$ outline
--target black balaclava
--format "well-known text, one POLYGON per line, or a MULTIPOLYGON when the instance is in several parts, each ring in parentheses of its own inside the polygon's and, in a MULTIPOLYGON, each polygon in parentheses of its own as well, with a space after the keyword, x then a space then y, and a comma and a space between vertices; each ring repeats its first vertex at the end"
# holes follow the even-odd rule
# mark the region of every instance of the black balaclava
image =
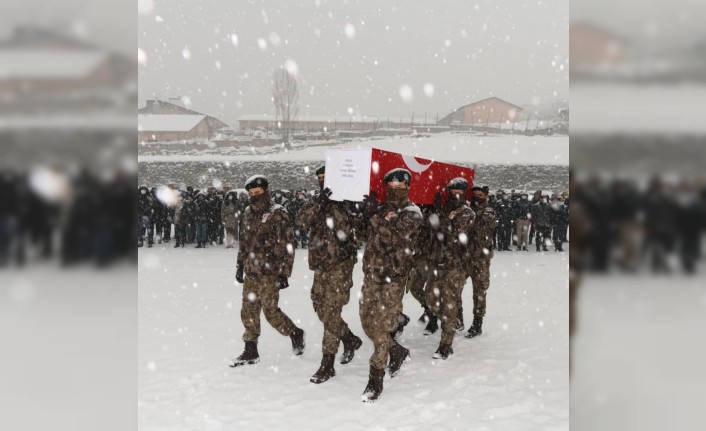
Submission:
POLYGON ((446 202, 446 208, 451 211, 459 207, 465 203, 465 200, 463 194, 449 193, 446 202))
POLYGON ((480 208, 484 206, 487 202, 487 198, 477 196, 473 195, 471 198, 471 203, 472 207, 476 208, 480 208))
POLYGON ((250 205, 254 211, 260 213, 265 211, 269 208, 270 202, 270 197, 269 192, 266 188, 263 193, 255 196, 250 196, 249 199, 250 205))
POLYGON ((409 194, 409 189, 405 189, 393 188, 389 186, 387 188, 387 203, 397 208, 399 208, 408 201, 409 194))

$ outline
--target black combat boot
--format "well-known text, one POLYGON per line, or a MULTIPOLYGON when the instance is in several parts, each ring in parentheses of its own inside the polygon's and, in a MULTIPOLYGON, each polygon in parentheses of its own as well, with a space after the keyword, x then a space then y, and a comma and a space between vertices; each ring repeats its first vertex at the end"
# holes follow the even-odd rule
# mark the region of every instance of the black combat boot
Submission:
POLYGON ((449 356, 453 354, 453 350, 451 346, 452 345, 441 343, 438 348, 436 352, 434 353, 433 358, 446 360, 449 356))
POLYGON ((197 246, 194 248, 203 248, 202 244, 199 240, 199 242, 197 242, 197 246))
POLYGON ((397 319, 398 319, 398 326, 390 335, 393 339, 397 339, 395 338, 404 331, 404 327, 409 323, 410 319, 408 316, 403 313, 400 313, 400 314, 397 319))
POLYGON ((424 335, 430 335, 435 333, 438 329, 438 319, 435 315, 431 314, 428 321, 426 326, 423 332, 424 335))
POLYGON ((473 323, 465 335, 466 338, 472 338, 482 334, 482 328, 483 318, 478 316, 474 316, 473 323))
POLYGON ((257 348, 257 343, 254 341, 245 341, 245 348, 242 354, 233 361, 230 366, 235 367, 246 365, 255 364, 259 362, 259 356, 257 348))
POLYGON ((371 364, 369 374, 369 379, 366 387, 362 396, 362 401, 370 403, 376 402, 380 396, 383 390, 383 381, 385 373, 385 369, 380 369, 374 368, 371 364))
POLYGON ((305 335, 304 331, 300 328, 296 328, 290 335, 290 337, 292 344, 293 353, 296 355, 302 355, 304 351, 305 345, 305 335))
POLYGON ((336 375, 334 367, 335 354, 324 354, 322 358, 321 364, 319 368, 316 372, 309 380, 313 383, 319 384, 328 380, 332 377, 336 375))
POLYGON ((341 341, 342 341, 344 347, 344 351, 340 360, 340 364, 347 364, 351 362, 354 356, 356 350, 358 350, 362 345, 362 340, 351 332, 349 328, 347 331, 341 341))
POLYGON ((399 372, 403 363, 407 361, 411 357, 408 349, 405 348, 398 344, 395 344, 389 351, 389 358, 388 371, 391 377, 395 377, 399 372))

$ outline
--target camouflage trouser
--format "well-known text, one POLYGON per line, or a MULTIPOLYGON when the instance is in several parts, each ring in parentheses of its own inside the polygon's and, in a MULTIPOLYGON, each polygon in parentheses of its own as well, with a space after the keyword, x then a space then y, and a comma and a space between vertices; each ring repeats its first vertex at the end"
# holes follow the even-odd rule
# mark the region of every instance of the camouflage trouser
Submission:
POLYGON ((419 258, 415 260, 415 267, 410 271, 410 275, 407 282, 407 291, 411 292, 412 296, 419 302, 422 307, 427 307, 427 301, 425 291, 425 286, 429 277, 429 264, 425 258, 419 258))
POLYGON ((260 312, 263 311, 266 319, 272 327, 283 335, 288 336, 297 328, 290 318, 278 307, 279 295, 279 291, 275 286, 276 276, 258 276, 257 280, 247 276, 245 277, 243 288, 241 314, 241 318, 245 331, 243 338, 244 341, 257 341, 261 333, 260 318, 260 312))
POLYGON ((336 354, 341 339, 348 330, 348 326, 341 316, 342 308, 349 302, 351 289, 353 285, 352 278, 352 273, 355 262, 355 257, 351 257, 328 271, 315 271, 311 295, 314 309, 318 317, 324 326, 324 332, 322 344, 322 354, 336 354))
POLYGON ((517 247, 526 247, 528 244, 529 232, 531 224, 531 220, 521 219, 516 219, 515 222, 517 233, 517 247))
POLYGON ((451 345, 453 341, 458 316, 461 303, 461 295, 465 283, 466 275, 463 271, 455 270, 438 270, 431 274, 427 288, 426 301, 429 307, 432 311, 441 321, 441 343, 451 345))
POLYGON ((474 316, 484 317, 486 312, 486 297, 490 279, 490 259, 487 257, 480 257, 472 260, 471 265, 470 277, 471 277, 473 286, 474 316))
POLYGON ((370 277, 365 275, 360 302, 359 312, 363 329, 374 345, 374 351, 369 361, 370 365, 378 369, 383 369, 387 366, 389 349, 397 343, 390 335, 398 326, 398 317, 402 310, 402 300, 405 290, 406 280, 388 283, 376 283, 370 277))

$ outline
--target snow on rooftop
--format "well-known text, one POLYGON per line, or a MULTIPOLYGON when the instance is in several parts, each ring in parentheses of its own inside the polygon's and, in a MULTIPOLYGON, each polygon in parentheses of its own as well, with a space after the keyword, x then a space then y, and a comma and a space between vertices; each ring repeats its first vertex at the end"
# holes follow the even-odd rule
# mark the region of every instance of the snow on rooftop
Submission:
POLYGON ((138 115, 138 131, 157 132, 167 132, 171 131, 178 132, 187 132, 191 130, 204 119, 207 115, 138 115))
POLYGON ((0 49, 0 79, 78 79, 85 78, 107 58, 107 53, 98 51, 78 50, 65 50, 47 49, 43 50, 31 49, 0 49))

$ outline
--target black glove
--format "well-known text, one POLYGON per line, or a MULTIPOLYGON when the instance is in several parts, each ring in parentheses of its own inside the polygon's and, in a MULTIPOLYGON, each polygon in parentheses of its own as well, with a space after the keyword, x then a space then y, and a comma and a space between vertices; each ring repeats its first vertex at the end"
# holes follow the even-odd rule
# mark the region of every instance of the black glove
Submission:
POLYGON ((286 277, 282 275, 278 275, 276 281, 275 287, 279 290, 285 289, 289 286, 287 277, 286 277))
POLYGON ((238 264, 235 277, 236 281, 237 281, 242 284, 244 281, 244 275, 243 268, 240 264, 239 266, 238 264))
POLYGON ((436 212, 440 211, 442 207, 442 196, 440 192, 437 192, 434 196, 434 208, 436 212))
POLYGON ((346 200, 344 200, 344 205, 349 215, 356 216, 362 215, 361 214, 362 204, 362 202, 358 202, 346 200))
POLYGON ((324 205, 328 204, 330 201, 330 196, 332 195, 332 191, 331 189, 327 187, 322 190, 319 196, 320 198, 320 202, 324 205))
POLYGON ((363 206, 363 215, 367 218, 371 217, 374 213, 377 206, 377 197, 375 191, 371 191, 369 195, 364 195, 363 206))

